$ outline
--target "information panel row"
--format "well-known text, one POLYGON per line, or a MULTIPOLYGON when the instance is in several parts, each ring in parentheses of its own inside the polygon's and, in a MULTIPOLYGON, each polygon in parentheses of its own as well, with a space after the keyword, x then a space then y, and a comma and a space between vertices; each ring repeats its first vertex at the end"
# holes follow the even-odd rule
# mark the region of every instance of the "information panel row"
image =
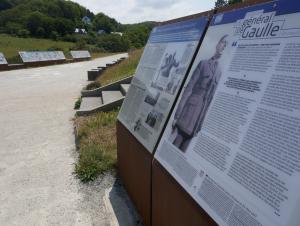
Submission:
MULTIPOLYGON (((26 63, 42 62, 49 61, 59 61, 66 60, 64 53, 61 51, 20 51, 19 54, 23 62, 26 63)), ((89 51, 81 50, 77 51, 70 51, 70 53, 73 59, 86 59, 91 58, 89 51)))

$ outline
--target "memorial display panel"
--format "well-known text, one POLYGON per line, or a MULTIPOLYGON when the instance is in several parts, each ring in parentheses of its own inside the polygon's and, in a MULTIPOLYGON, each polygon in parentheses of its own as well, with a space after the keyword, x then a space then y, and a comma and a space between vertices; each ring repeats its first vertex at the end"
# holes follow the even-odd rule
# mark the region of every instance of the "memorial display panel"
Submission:
POLYGON ((183 89, 170 118, 155 155, 155 157, 160 163, 213 219, 220 225, 234 225, 295 226, 299 225, 300 189, 300 48, 300 3, 288 0, 258 5, 214 16, 183 89))
POLYGON ((64 60, 66 59, 63 52, 61 51, 31 51, 25 52, 27 51, 21 51, 23 52, 19 52, 19 54, 23 62, 26 63, 42 62, 51 61, 59 61, 64 60))
POLYGON ((136 74, 132 81, 129 91, 126 96, 117 119, 137 138, 150 153, 152 153, 160 135, 165 122, 180 87, 190 65, 200 40, 208 23, 207 16, 201 18, 155 27, 152 32, 136 71, 136 74))
POLYGON ((8 63, 3 53, 0 52, 0 65, 7 65, 8 63))
POLYGON ((91 56, 89 52, 90 51, 70 51, 72 58, 77 59, 91 58, 91 56))

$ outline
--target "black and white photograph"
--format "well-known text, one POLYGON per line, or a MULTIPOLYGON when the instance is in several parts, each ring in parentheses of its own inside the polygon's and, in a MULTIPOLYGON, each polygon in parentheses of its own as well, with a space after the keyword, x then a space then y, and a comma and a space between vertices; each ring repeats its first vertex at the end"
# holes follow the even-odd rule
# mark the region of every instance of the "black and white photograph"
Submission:
POLYGON ((156 105, 158 100, 160 96, 160 92, 152 93, 149 92, 147 96, 145 98, 144 102, 148 103, 149 105, 154 106, 156 105))
POLYGON ((222 73, 219 67, 219 61, 222 56, 222 54, 228 44, 227 35, 224 35, 218 42, 215 48, 215 52, 210 59, 200 61, 194 70, 190 80, 188 83, 177 108, 172 126, 172 132, 171 136, 173 140, 172 143, 180 150, 184 152, 186 151, 192 138, 195 137, 200 130, 208 108, 210 104, 222 73))
POLYGON ((152 84, 152 87, 156 88, 162 91, 166 89, 169 83, 170 79, 171 72, 177 68, 178 68, 179 64, 179 62, 177 59, 177 53, 176 51, 172 53, 166 53, 164 56, 163 63, 160 68, 159 71, 159 73, 156 79, 152 84))
POLYGON ((170 74, 170 78, 168 82, 166 87, 165 92, 171 95, 174 95, 179 86, 181 77, 185 73, 186 67, 178 67, 170 74))
POLYGON ((145 121, 146 124, 152 128, 158 127, 156 126, 161 122, 163 115, 163 114, 155 110, 152 110, 147 116, 146 120, 145 121))

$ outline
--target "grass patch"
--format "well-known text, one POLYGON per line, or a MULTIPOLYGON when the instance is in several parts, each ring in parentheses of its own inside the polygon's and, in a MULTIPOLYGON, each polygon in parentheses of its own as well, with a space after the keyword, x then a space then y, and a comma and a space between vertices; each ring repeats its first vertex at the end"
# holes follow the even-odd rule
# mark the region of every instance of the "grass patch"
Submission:
POLYGON ((109 56, 114 55, 119 53, 102 52, 93 52, 95 53, 91 53, 91 55, 93 59, 98 58, 109 56))
POLYGON ((143 50, 144 49, 139 49, 129 53, 129 57, 120 63, 111 67, 104 71, 100 78, 96 80, 96 82, 102 85, 102 86, 124 78, 134 74, 137 66, 141 57, 143 50))
POLYGON ((117 116, 119 109, 117 109, 107 113, 103 112, 98 113, 91 116, 83 117, 77 117, 75 120, 75 125, 77 129, 77 132, 79 155, 78 161, 75 165, 75 172, 79 179, 84 182, 96 179, 95 178, 99 175, 107 171, 112 170, 116 167, 117 159, 117 150, 116 137, 116 124, 117 116))

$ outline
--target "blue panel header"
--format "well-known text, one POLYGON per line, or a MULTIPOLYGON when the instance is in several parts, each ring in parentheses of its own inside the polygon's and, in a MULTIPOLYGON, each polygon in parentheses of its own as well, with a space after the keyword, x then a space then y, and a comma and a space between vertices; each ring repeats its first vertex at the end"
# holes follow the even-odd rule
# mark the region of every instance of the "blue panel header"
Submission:
POLYGON ((148 43, 157 43, 176 42, 197 41, 199 41, 203 33, 208 22, 208 21, 207 17, 203 17, 199 18, 175 23, 156 27, 152 30, 148 43))
POLYGON ((264 10, 264 13, 273 12, 275 11, 277 13, 274 15, 282 15, 295 13, 300 12, 300 1, 290 0, 276 0, 278 1, 274 1, 267 3, 259 4, 254 6, 243 8, 244 9, 235 10, 223 14, 223 13, 215 15, 212 20, 210 26, 225 24, 232 23, 236 22, 237 20, 244 19, 245 15, 249 12, 260 10, 264 10))

